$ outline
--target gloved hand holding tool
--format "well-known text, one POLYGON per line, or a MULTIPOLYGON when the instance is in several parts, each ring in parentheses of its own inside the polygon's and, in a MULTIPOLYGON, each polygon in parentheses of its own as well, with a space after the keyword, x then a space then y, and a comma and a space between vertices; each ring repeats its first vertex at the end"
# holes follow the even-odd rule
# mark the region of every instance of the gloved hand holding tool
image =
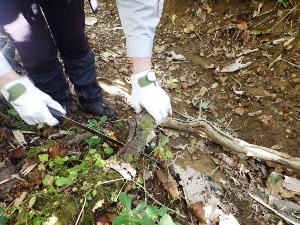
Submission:
POLYGON ((131 75, 132 89, 131 102, 137 113, 141 112, 143 106, 148 112, 155 120, 156 125, 159 125, 163 121, 164 121, 168 114, 172 114, 170 99, 166 92, 160 87, 156 79, 155 73, 150 70, 147 70, 131 75))
POLYGON ((66 112, 59 103, 55 101, 48 95, 38 89, 34 85, 27 76, 22 76, 7 83, 1 87, 1 92, 4 97, 7 101, 11 103, 14 108, 18 113, 23 120, 30 125, 34 125, 40 123, 45 123, 51 126, 58 125, 59 121, 51 115, 47 106, 51 107, 59 111, 65 116, 66 112))

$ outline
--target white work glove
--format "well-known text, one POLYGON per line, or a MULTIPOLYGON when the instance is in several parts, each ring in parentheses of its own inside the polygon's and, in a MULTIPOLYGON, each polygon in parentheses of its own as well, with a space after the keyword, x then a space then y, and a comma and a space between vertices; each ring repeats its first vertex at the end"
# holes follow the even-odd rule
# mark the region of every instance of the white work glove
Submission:
POLYGON ((48 95, 38 89, 34 85, 27 76, 21 76, 21 77, 10 82, 1 87, 1 92, 5 99, 12 104, 14 108, 25 122, 30 125, 34 125, 40 123, 45 123, 51 126, 57 125, 60 122, 52 116, 47 106, 51 107, 59 111, 63 114, 67 114, 59 103, 55 101, 48 95))
POLYGON ((154 119, 157 126, 158 125, 165 120, 168 114, 172 114, 170 99, 166 92, 160 87, 156 79, 154 72, 150 70, 147 70, 140 72, 131 76, 132 88, 131 102, 137 113, 141 112, 143 106, 154 119))

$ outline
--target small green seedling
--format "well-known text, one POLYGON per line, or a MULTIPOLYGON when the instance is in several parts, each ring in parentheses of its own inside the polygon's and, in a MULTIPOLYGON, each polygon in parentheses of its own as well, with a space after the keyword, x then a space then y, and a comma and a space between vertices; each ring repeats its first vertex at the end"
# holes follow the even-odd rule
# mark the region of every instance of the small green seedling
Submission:
POLYGON ((4 211, 4 209, 0 207, 0 225, 3 225, 7 223, 8 221, 8 217, 2 215, 4 211))
POLYGON ((180 225, 177 223, 173 222, 172 218, 171 217, 167 212, 167 208, 166 207, 158 208, 154 206, 149 205, 147 207, 147 203, 142 201, 137 205, 135 209, 132 209, 132 200, 126 193, 122 192, 119 197, 120 202, 123 206, 123 208, 120 213, 113 221, 112 225, 156 225, 154 224, 163 225, 180 225))

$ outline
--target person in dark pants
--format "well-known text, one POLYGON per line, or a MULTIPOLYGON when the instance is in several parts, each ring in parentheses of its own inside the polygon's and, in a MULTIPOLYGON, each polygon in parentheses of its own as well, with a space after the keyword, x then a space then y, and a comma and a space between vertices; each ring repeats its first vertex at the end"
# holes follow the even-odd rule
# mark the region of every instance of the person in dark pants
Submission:
MULTIPOLYGON (((9 65, 2 54, 0 54, 0 78, 1 94, 11 103, 22 118, 29 124, 46 123, 51 126, 59 123, 50 113, 47 106, 54 108, 65 114, 70 98, 70 90, 65 77, 64 70, 74 87, 80 103, 85 109, 100 116, 105 115, 113 118, 116 114, 115 110, 108 106, 104 101, 102 91, 96 80, 97 75, 95 69, 94 55, 89 47, 85 29, 84 0, 12 0, 8 1, 0 0, 0 26, 11 39, 18 51, 28 76, 19 76, 9 65), (58 50, 64 63, 64 69, 57 57, 58 50)), ((132 93, 132 106, 140 113, 142 106, 153 116, 157 124, 161 123, 171 111, 170 99, 165 92, 158 84, 154 73, 151 69, 151 57, 154 33, 160 17, 163 1, 157 2, 150 0, 143 1, 135 0, 118 0, 118 7, 127 42, 127 50, 128 56, 133 58, 132 93), (153 92, 158 93, 153 96, 153 92)))

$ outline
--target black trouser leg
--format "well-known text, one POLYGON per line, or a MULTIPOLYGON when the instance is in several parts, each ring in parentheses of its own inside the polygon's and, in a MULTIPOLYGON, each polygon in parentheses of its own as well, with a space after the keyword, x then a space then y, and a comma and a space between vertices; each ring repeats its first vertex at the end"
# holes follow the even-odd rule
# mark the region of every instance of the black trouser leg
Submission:
POLYGON ((89 48, 88 41, 85 30, 84 0, 80 0, 72 1, 70 5, 66 0, 40 0, 41 4, 54 37, 58 48, 62 56, 64 63, 66 73, 74 85, 76 93, 79 95, 80 100, 89 102, 90 101, 103 101, 101 88, 96 81, 95 61, 93 52, 89 48))
POLYGON ((61 63, 57 60, 57 49, 48 28, 44 18, 38 7, 34 17, 29 17, 22 1, 18 0, 12 0, 8 1, 4 0, 0 0, 0 25, 8 36, 10 37, 18 51, 24 67, 28 73, 28 75, 39 89, 48 94, 56 100, 60 102, 68 97, 69 90, 66 81, 61 63))

